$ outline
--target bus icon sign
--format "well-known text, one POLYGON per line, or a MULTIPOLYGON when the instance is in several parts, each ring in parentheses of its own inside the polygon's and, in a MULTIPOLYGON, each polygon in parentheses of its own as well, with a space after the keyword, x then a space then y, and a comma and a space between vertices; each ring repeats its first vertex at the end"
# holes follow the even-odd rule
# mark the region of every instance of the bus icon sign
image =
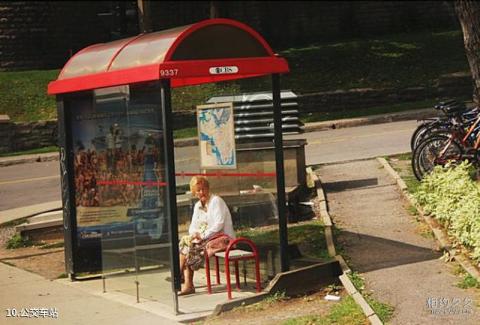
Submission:
POLYGON ((212 67, 209 69, 209 73, 212 74, 234 74, 238 73, 239 70, 237 66, 225 66, 223 67, 212 67))

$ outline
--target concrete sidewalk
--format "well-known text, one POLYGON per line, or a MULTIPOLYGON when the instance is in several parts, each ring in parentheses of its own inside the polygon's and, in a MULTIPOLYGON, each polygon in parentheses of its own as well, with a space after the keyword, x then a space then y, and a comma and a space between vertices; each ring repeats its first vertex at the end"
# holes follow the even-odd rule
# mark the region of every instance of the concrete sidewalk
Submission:
POLYGON ((62 209, 62 201, 53 201, 49 202, 12 209, 0 211, 0 226, 4 224, 12 221, 30 217, 36 215, 50 211, 54 211, 62 209))
MULTIPOLYGON (((438 115, 438 113, 433 109, 419 109, 387 114, 373 115, 365 117, 353 118, 310 123, 305 124, 305 132, 312 132, 332 129, 335 128, 342 128, 366 125, 408 120, 422 119, 438 115)), ((24 163, 39 162, 43 161, 58 160, 59 156, 58 152, 53 152, 51 153, 37 154, 18 156, 6 157, 0 158, 0 167, 24 163)), ((197 146, 197 138, 188 138, 175 140, 175 147, 197 146)))
POLYGON ((51 281, 32 273, 0 263, 0 307, 3 313, 2 318, 8 324, 96 324, 109 325, 130 324, 134 325, 141 324, 179 324, 166 317, 91 294, 73 287, 62 284, 57 281, 51 281), (7 317, 8 311, 12 314, 14 308, 18 317, 7 317), (35 311, 40 308, 40 312, 35 311))
POLYGON ((455 275, 455 264, 440 260, 442 254, 437 251, 434 239, 420 235, 421 231, 414 218, 407 213, 406 206, 395 182, 375 159, 338 164, 324 165, 315 171, 321 180, 326 193, 330 213, 337 228, 341 230, 335 241, 343 247, 351 268, 365 278, 365 291, 381 302, 387 303, 396 309, 390 324, 480 324, 480 311, 478 305, 480 290, 472 289, 460 289, 457 285, 461 278, 455 275))

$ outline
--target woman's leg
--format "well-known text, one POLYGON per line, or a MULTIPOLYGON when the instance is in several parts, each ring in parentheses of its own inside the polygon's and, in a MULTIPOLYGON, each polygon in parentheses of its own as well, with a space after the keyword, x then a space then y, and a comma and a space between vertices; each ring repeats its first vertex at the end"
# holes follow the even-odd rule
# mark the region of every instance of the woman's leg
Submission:
POLYGON ((186 262, 186 255, 185 255, 181 253, 180 254, 180 274, 183 276, 185 266, 186 262))
POLYGON ((194 293, 195 292, 195 288, 193 284, 193 282, 194 270, 192 269, 188 266, 186 266, 184 272, 184 274, 185 282, 181 291, 180 294, 181 295, 194 293))
POLYGON ((185 273, 185 268, 186 264, 187 256, 181 253, 180 254, 180 269, 181 283, 184 283, 185 276, 184 271, 185 273))

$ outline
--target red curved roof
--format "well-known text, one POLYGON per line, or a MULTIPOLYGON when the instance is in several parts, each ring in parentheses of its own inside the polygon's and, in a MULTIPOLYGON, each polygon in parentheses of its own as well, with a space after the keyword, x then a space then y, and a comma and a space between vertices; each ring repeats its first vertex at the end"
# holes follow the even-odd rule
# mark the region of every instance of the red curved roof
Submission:
POLYGON ((48 87, 48 94, 59 94, 162 79, 171 79, 171 86, 175 87, 238 79, 277 73, 287 73, 289 69, 286 60, 275 55, 270 47, 258 33, 249 27, 237 21, 226 19, 210 19, 195 24, 157 32, 139 35, 135 37, 90 46, 78 52, 66 63, 57 80, 50 83, 48 87))

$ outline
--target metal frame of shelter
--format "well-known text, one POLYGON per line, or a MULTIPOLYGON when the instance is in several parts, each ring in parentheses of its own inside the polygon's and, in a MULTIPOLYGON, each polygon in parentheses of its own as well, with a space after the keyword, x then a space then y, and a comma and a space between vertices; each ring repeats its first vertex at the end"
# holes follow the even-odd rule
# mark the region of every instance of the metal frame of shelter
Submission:
MULTIPOLYGON (((75 279, 75 248, 76 224, 71 218, 75 208, 75 194, 73 174, 73 150, 71 142, 71 132, 67 125, 68 108, 64 103, 64 97, 108 87, 137 84, 148 82, 158 82, 161 95, 161 104, 166 181, 166 211, 171 225, 177 225, 177 213, 173 134, 172 125, 171 88, 261 76, 272 75, 272 86, 274 117, 274 133, 276 168, 277 199, 279 218, 281 265, 282 272, 290 269, 287 253, 288 240, 286 212, 282 128, 280 98, 280 74, 290 72, 286 60, 275 55, 270 47, 258 33, 249 27, 239 22, 227 19, 210 19, 191 25, 137 36, 108 43, 92 45, 75 54, 65 65, 57 79, 48 85, 48 94, 57 96, 61 161, 62 196, 64 211, 65 245, 67 272, 75 279)), ((180 290, 180 276, 178 256, 178 229, 170 226, 171 250, 171 262, 174 278, 172 282, 172 290, 180 290)))

